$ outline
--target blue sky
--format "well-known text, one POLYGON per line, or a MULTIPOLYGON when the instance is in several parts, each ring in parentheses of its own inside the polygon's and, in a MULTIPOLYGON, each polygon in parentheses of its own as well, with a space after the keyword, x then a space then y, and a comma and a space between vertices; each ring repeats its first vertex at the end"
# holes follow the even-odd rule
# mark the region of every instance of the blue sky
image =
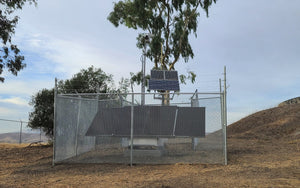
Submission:
MULTIPOLYGON (((254 112, 275 106, 283 101, 300 95, 300 10, 300 0, 276 0, 268 1, 254 0, 250 1, 220 0, 211 7, 209 19, 203 11, 199 20, 198 38, 190 37, 195 56, 189 63, 179 62, 176 66, 177 70, 181 73, 191 70, 198 74, 194 85, 189 84, 181 87, 182 92, 193 92, 196 88, 201 92, 218 90, 218 79, 223 77, 223 68, 226 64, 228 77, 228 119, 230 123, 254 112)), ((38 2, 38 7, 27 6, 17 14, 21 17, 13 40, 20 48, 26 59, 27 67, 16 77, 4 72, 6 80, 0 87, 0 118, 28 121, 28 113, 33 109, 28 104, 32 95, 42 88, 52 88, 54 84, 54 78, 67 79, 82 69, 93 65, 102 69, 107 73, 113 74, 116 82, 122 77, 129 77, 129 72, 136 72, 140 70, 140 60, 141 52, 136 47, 136 36, 140 32, 122 27, 116 28, 106 19, 113 6, 113 1, 88 0, 88 4, 78 0, 67 1, 63 0, 44 0, 38 2)), ((0 121, 0 132, 19 131, 19 126, 0 121)), ((148 71, 152 65, 148 59, 147 65, 148 71)))

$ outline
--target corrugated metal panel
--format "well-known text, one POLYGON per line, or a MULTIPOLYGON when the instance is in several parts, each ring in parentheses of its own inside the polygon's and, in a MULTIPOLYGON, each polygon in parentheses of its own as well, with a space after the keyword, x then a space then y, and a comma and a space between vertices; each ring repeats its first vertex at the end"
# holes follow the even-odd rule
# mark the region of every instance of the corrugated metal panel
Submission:
POLYGON ((136 106, 138 107, 134 107, 134 135, 137 136, 146 136, 167 135, 172 135, 173 126, 174 124, 176 107, 174 106, 136 106))
POLYGON ((178 114, 175 132, 176 137, 177 136, 188 136, 201 137, 205 137, 205 108, 203 107, 181 107, 179 108, 178 109, 178 114))
POLYGON ((125 107, 121 108, 99 108, 97 113, 91 125, 86 134, 87 136, 91 136, 112 135, 130 135, 130 107, 125 107))
MULTIPOLYGON (((159 137, 182 136, 205 136, 205 109, 202 107, 187 107, 165 106, 134 106, 134 136, 155 136, 159 137)), ((88 136, 112 135, 119 136, 130 136, 130 127, 131 107, 116 108, 100 108, 91 125, 86 134, 88 136)))

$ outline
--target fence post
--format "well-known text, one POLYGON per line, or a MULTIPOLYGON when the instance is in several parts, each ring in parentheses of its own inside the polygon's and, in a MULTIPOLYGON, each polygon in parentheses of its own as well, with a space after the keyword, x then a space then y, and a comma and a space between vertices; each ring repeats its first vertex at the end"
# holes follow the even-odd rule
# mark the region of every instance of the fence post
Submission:
POLYGON ((75 133, 75 156, 79 155, 78 154, 78 130, 80 121, 81 109, 81 97, 79 94, 79 102, 78 106, 77 121, 75 133))
POLYGON ((225 125, 224 116, 225 109, 224 106, 224 93, 222 91, 222 81, 223 80, 219 79, 220 95, 221 115, 221 120, 222 134, 223 148, 224 164, 226 164, 226 151, 225 147, 226 149, 226 144, 225 140, 226 138, 225 133, 226 135, 225 130, 225 128, 224 123, 225 125))
POLYGON ((22 142, 22 120, 19 122, 21 123, 20 126, 20 131, 19 140, 19 144, 23 143, 22 142))
POLYGON ((133 133, 134 117, 134 93, 132 93, 132 97, 131 108, 131 139, 130 154, 130 166, 132 166, 133 160, 133 133))
POLYGON ((225 165, 227 165, 227 93, 226 76, 226 65, 224 68, 224 94, 223 92, 224 96, 223 98, 224 102, 224 130, 224 151, 225 165))
MULTIPOLYGON (((193 95, 191 99, 191 107, 200 107, 199 101, 198 90, 199 89, 196 89, 194 94, 193 95), (195 96, 195 99, 192 98, 195 96)), ((197 148, 197 147, 199 140, 197 137, 192 137, 192 142, 193 150, 196 150, 197 148)), ((177 116, 177 112, 176 110, 176 114, 177 116)))
MULTIPOLYGON (((97 84, 97 91, 96 89, 97 94, 96 99, 97 100, 96 115, 99 111, 99 107, 100 101, 99 103, 100 97, 100 86, 101 85, 97 84)), ((94 141, 95 142, 94 146, 94 150, 96 150, 98 141, 99 140, 97 136, 95 136, 94 141)))
POLYGON ((55 164, 55 160, 56 148, 56 113, 57 109, 56 111, 57 104, 56 106, 57 98, 57 78, 55 78, 55 82, 54 95, 54 111, 53 126, 53 157, 52 166, 56 165, 55 164))

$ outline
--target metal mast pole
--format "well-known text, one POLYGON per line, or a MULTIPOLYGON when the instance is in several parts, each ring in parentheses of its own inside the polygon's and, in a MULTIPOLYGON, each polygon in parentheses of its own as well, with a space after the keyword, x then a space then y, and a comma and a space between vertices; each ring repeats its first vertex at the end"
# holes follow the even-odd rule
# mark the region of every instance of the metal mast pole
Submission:
POLYGON ((145 77, 146 61, 146 44, 145 44, 143 52, 143 56, 142 67, 142 76, 141 91, 142 94, 141 99, 141 105, 144 105, 145 103, 145 77))

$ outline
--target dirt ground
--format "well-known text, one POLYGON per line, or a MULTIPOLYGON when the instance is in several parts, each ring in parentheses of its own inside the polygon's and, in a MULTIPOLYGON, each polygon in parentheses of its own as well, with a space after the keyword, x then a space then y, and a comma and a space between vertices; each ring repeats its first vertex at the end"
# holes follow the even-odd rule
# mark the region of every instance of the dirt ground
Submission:
POLYGON ((28 147, 28 145, 8 144, 0 144, 0 187, 116 187, 300 187, 300 105, 292 109, 286 107, 273 109, 257 113, 234 124, 228 127, 228 165, 194 164, 152 165, 136 165, 132 167, 127 165, 113 164, 62 164, 52 167, 52 147, 46 146, 40 146, 28 147))
POLYGON ((0 187, 300 187, 300 140, 280 140, 276 143, 268 141, 228 138, 228 165, 188 164, 160 165, 138 165, 131 167, 126 165, 114 164, 63 164, 52 167, 52 148, 45 146, 26 147, 26 145, 0 144, 0 187))

